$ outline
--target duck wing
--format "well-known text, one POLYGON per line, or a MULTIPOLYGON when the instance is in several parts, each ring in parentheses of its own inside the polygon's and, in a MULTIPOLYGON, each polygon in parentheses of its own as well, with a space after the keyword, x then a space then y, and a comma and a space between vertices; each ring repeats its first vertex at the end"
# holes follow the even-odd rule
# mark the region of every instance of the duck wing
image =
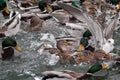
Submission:
POLYGON ((75 7, 68 5, 64 3, 61 3, 61 2, 57 2, 58 6, 59 6, 65 10, 69 13, 74 16, 72 16, 79 20, 78 20, 83 22, 87 21, 85 19, 83 15, 84 15, 84 13, 82 13, 82 11, 79 9, 75 7), (81 13, 82 13, 82 14, 81 13))
POLYGON ((88 13, 83 13, 80 11, 81 10, 77 8, 72 6, 68 5, 67 4, 58 2, 57 4, 62 8, 72 15, 73 16, 80 21, 85 22, 83 23, 87 23, 87 28, 89 29, 93 36, 95 40, 96 46, 100 45, 99 46, 101 47, 102 46, 104 42, 104 38, 103 34, 102 27, 97 20, 93 20, 90 15, 86 14, 88 13))
POLYGON ((104 43, 105 43, 104 39, 104 35, 103 32, 102 27, 98 21, 93 19, 87 14, 85 16, 88 26, 86 27, 89 29, 93 36, 96 46, 96 48, 101 48, 104 43))
POLYGON ((22 15, 18 14, 16 16, 11 19, 7 22, 5 23, 7 24, 3 24, 5 25, 1 28, 5 29, 6 28, 6 30, 4 32, 5 35, 8 36, 16 35, 20 29, 21 22, 20 18, 21 20, 21 16, 22 15))
POLYGON ((84 75, 84 73, 77 73, 73 71, 69 70, 65 70, 63 71, 46 71, 42 73, 44 76, 45 77, 50 77, 48 78, 53 77, 51 78, 55 77, 60 78, 64 78, 72 80, 78 78, 79 78, 79 77, 84 75))
POLYGON ((1 54, 3 53, 2 47, 0 47, 0 58, 2 58, 1 54))
POLYGON ((105 36, 106 39, 112 38, 113 34, 114 31, 117 26, 117 22, 119 15, 117 14, 113 20, 112 20, 108 26, 107 28, 106 26, 103 32, 105 36))
POLYGON ((42 73, 45 76, 42 78, 42 80, 50 79, 50 80, 82 80, 92 76, 93 74, 90 74, 90 73, 76 73, 77 72, 71 71, 71 70, 63 70, 63 71, 46 71, 42 73), (51 78, 51 79, 50 78, 51 78))

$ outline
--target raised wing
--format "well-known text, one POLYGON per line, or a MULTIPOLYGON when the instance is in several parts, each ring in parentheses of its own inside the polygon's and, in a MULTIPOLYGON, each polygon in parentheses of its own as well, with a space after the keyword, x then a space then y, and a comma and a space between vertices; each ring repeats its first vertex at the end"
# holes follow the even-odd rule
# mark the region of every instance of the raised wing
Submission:
POLYGON ((80 21, 85 22, 86 20, 85 21, 83 14, 85 14, 81 12, 80 9, 77 8, 66 4, 65 3, 57 2, 58 6, 59 6, 65 10, 72 15, 77 19, 80 21), (81 13, 82 13, 82 14, 81 15, 81 13))
POLYGON ((79 9, 72 6, 68 5, 64 3, 59 3, 61 2, 57 3, 58 5, 69 13, 73 16, 80 21, 87 23, 88 26, 87 27, 91 32, 92 33, 95 40, 96 46, 99 46, 97 45, 98 43, 101 48, 104 43, 104 39, 103 32, 101 28, 102 28, 100 24, 99 24, 97 20, 94 20, 90 17, 91 16, 86 13, 82 13, 79 9))
POLYGON ((119 15, 117 14, 114 19, 115 20, 112 20, 108 26, 109 27, 105 27, 104 32, 105 38, 108 39, 113 37, 113 33, 115 29, 116 26, 117 28, 117 22, 119 15))

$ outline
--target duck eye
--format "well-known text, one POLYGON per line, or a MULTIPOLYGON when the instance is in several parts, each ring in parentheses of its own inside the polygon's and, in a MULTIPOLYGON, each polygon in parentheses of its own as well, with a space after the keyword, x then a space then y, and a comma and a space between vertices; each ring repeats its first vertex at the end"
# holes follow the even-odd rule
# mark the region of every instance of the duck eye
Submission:
POLYGON ((110 43, 111 43, 111 41, 107 41, 110 43))

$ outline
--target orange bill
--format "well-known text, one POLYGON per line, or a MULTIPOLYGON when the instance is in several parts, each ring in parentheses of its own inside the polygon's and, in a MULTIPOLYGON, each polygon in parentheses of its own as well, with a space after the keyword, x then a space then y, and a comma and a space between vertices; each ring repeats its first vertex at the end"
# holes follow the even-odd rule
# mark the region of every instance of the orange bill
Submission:
POLYGON ((78 51, 80 51, 84 50, 84 47, 81 43, 78 48, 78 51))
POLYGON ((106 65, 102 65, 102 69, 108 69, 110 67, 106 65))
POLYGON ((8 14, 10 14, 10 12, 8 8, 6 6, 3 10, 8 14))
POLYGON ((16 44, 15 49, 20 52, 23 50, 17 45, 16 44))
POLYGON ((49 11, 47 12, 52 12, 52 10, 51 6, 47 5, 45 8, 45 10, 49 11))

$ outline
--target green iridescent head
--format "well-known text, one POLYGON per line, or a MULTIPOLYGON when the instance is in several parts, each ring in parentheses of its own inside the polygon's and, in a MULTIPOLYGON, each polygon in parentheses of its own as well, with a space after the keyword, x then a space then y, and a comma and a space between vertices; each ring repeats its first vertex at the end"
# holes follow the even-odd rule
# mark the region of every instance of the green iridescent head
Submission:
POLYGON ((40 0, 42 1, 39 1, 38 5, 40 10, 42 11, 47 10, 49 12, 53 11, 52 10, 51 6, 49 6, 49 4, 44 0, 40 0))
POLYGON ((92 66, 91 67, 88 71, 88 73, 94 73, 103 69, 107 69, 110 68, 106 65, 100 64, 96 64, 92 66))
POLYGON ((87 30, 83 33, 83 37, 91 38, 89 37, 92 36, 92 33, 88 30, 87 30))
POLYGON ((2 13, 5 18, 9 16, 10 14, 10 12, 5 1, 6 0, 0 0, 0 11, 3 10, 2 13))
POLYGON ((15 40, 9 37, 5 38, 2 42, 2 46, 3 48, 8 47, 10 46, 15 47, 17 44, 15 40))
POLYGON ((79 2, 73 1, 71 5, 75 7, 79 7, 80 6, 79 2))
POLYGON ((89 44, 88 41, 88 39, 84 37, 80 40, 80 44, 81 44, 85 47, 89 44))
POLYGON ((13 39, 9 37, 8 37, 6 38, 2 41, 2 48, 4 49, 6 47, 14 47, 16 50, 21 51, 23 50, 18 46, 16 41, 13 39))

